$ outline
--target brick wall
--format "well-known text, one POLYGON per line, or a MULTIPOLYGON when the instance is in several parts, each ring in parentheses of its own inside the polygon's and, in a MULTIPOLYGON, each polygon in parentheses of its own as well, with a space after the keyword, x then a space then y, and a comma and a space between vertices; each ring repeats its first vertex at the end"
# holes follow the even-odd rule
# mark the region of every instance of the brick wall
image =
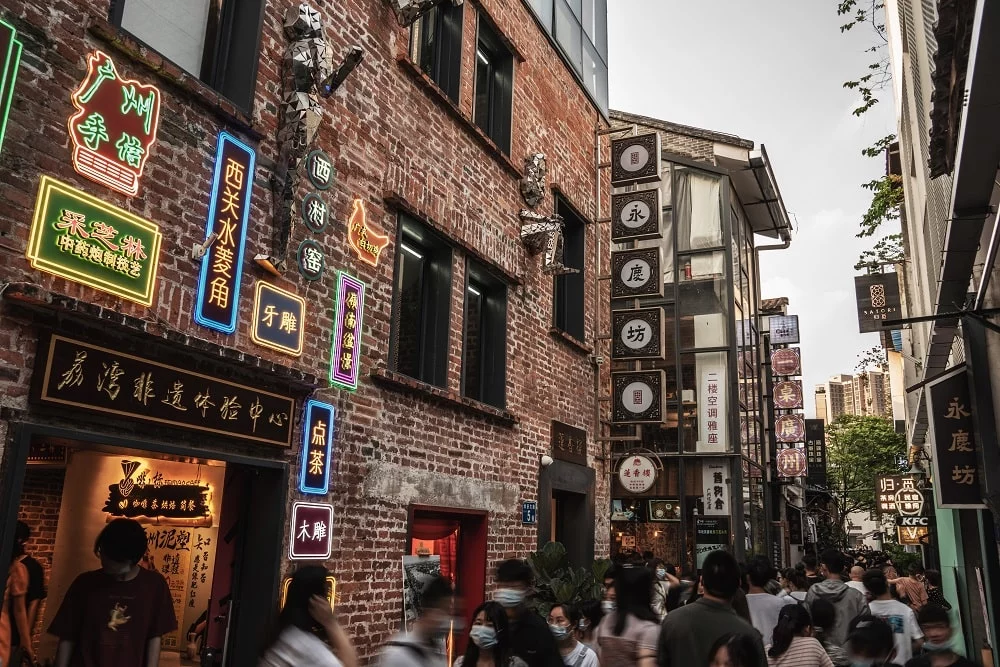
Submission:
MULTIPOLYGON (((33 533, 26 547, 26 552, 40 562, 44 570, 46 586, 49 582, 65 474, 65 469, 50 469, 29 467, 25 475, 18 513, 19 519, 27 523, 33 533)), ((36 626, 33 633, 36 640, 42 631, 41 625, 45 610, 45 600, 39 607, 36 626)))
MULTIPOLYGON (((315 144, 334 159, 338 180, 324 195, 332 220, 321 236, 296 223, 288 249, 289 270, 273 282, 306 298, 310 317, 303 356, 294 359, 254 345, 248 336, 254 282, 266 277, 247 259, 236 334, 228 337, 194 325, 192 318, 199 265, 189 258, 190 247, 203 239, 216 134, 226 128, 256 146, 258 156, 246 257, 270 250, 272 201, 268 184, 277 155, 276 138, 281 55, 286 43, 280 26, 288 0, 267 2, 253 116, 243 117, 227 102, 105 23, 109 0, 58 0, 52 3, 0 0, 0 15, 18 28, 25 50, 0 165, 0 282, 27 282, 141 321, 154 337, 176 332, 323 377, 327 374, 336 268, 346 270, 369 284, 362 352, 362 386, 354 393, 322 388, 317 395, 338 405, 338 420, 330 501, 336 506, 335 549, 331 565, 340 583, 340 609, 365 659, 397 625, 401 603, 399 560, 406 547, 407 509, 413 502, 489 510, 489 564, 535 548, 535 528, 520 525, 519 501, 536 498, 539 456, 547 451, 552 418, 589 429, 590 455, 598 473, 597 554, 608 553, 607 469, 594 433, 593 369, 587 352, 551 336, 552 279, 540 272, 540 257, 528 255, 519 239, 519 171, 524 154, 540 151, 548 155, 549 179, 582 214, 596 219, 593 130, 604 123, 523 3, 499 0, 466 3, 461 96, 454 107, 405 60, 408 38, 383 0, 316 1, 336 63, 350 44, 365 48, 365 60, 324 107, 323 124, 315 144), (165 234, 154 304, 149 309, 31 269, 24 254, 40 174, 47 174, 159 224, 165 234), (371 380, 388 366, 396 222, 399 209, 409 210, 455 240, 447 394, 371 380), (162 87, 161 128, 137 197, 127 199, 76 175, 71 167, 66 121, 72 109, 68 94, 84 76, 86 53, 97 48, 110 53, 123 75, 162 87), (480 258, 508 275, 507 409, 514 419, 497 419, 490 411, 459 405, 465 256, 480 258), (503 158, 471 124, 476 13, 486 12, 523 58, 516 63, 511 158, 503 158), (377 268, 360 263, 347 246, 344 224, 355 196, 366 200, 370 225, 391 237, 377 268), (294 251, 307 236, 323 244, 328 271, 322 280, 309 284, 295 272, 294 251)), ((5 303, 0 311, 0 405, 14 415, 35 410, 27 402, 37 336, 31 316, 5 303)), ((598 267, 594 247, 604 226, 589 224, 586 236, 586 345, 595 346, 594 275, 607 272, 607 244, 598 267)), ((202 448, 285 456, 295 470, 298 455, 203 438, 187 438, 202 448)), ((119 420, 100 429, 135 432, 151 438, 175 437, 119 420)), ((71 426, 77 423, 69 413, 52 419, 71 426)), ((539 210, 552 211, 551 194, 539 210)))

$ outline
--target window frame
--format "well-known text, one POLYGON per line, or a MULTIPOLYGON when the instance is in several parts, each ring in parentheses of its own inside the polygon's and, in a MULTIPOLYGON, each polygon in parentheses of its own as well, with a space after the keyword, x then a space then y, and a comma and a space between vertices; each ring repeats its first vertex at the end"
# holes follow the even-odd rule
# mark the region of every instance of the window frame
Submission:
POLYGON ((506 385, 507 309, 508 284, 486 265, 474 258, 467 256, 463 297, 463 322, 461 392, 463 396, 502 410, 506 410, 506 385), (468 336, 469 332, 469 294, 474 284, 482 301, 480 329, 481 333, 480 354, 478 373, 479 385, 473 395, 468 384, 469 358, 468 336))
POLYGON ((513 93, 515 73, 515 57, 512 51, 503 41, 502 33, 481 10, 477 15, 474 71, 472 120, 505 155, 510 156, 513 120, 513 93), (482 124, 479 115, 479 91, 480 67, 483 61, 480 57, 480 50, 484 44, 486 48, 489 88, 487 96, 488 113, 482 124))
POLYGON ((410 31, 410 40, 408 56, 455 104, 459 103, 461 83, 464 25, 464 5, 453 6, 450 2, 435 6, 412 24, 410 31), (422 66, 423 50, 427 45, 425 40, 426 26, 433 19, 435 32, 438 36, 431 59, 430 71, 422 66), (457 36, 457 44, 453 41, 457 36))
POLYGON ((564 264, 569 267, 578 269, 578 273, 553 277, 553 327, 579 341, 584 342, 586 338, 586 270, 587 244, 586 224, 584 220, 563 197, 556 195, 555 200, 555 212, 562 217, 565 223, 564 232, 564 264), (569 260, 567 251, 570 247, 570 236, 580 241, 580 258, 578 262, 569 260), (579 305, 579 314, 569 312, 578 299, 579 305))

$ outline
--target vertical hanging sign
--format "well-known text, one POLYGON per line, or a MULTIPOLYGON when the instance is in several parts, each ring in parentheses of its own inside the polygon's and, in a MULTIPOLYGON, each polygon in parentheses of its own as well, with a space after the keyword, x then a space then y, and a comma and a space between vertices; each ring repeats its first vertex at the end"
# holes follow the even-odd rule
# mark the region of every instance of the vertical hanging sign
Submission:
POLYGON ((306 403, 303 425, 303 441, 299 489, 303 494, 324 495, 328 493, 331 464, 332 446, 335 410, 332 405, 314 400, 310 400, 306 403))
POLYGON ((13 95, 18 69, 23 48, 22 44, 17 38, 17 34, 14 27, 0 19, 0 150, 2 150, 7 121, 12 104, 13 95))
POLYGON ((235 333, 243 262, 255 164, 255 151, 226 132, 220 132, 218 139, 215 166, 206 232, 206 240, 214 239, 203 256, 194 319, 199 325, 228 334, 235 333))
POLYGON ((88 55, 88 75, 70 97, 77 111, 68 119, 68 128, 73 148, 72 163, 78 173, 103 185, 128 196, 136 195, 143 169, 156 138, 160 105, 160 91, 154 86, 122 78, 110 57, 101 51, 96 51, 88 55))
POLYGON ((365 287, 364 283, 343 272, 338 272, 336 304, 336 323, 332 345, 330 377, 330 383, 345 389, 354 390, 358 385, 365 287))
POLYGON ((964 365, 938 377, 928 387, 928 409, 934 440, 934 454, 932 458, 935 473, 933 486, 938 507, 956 509, 986 509, 981 486, 981 472, 978 453, 979 439, 976 435, 968 373, 964 365))

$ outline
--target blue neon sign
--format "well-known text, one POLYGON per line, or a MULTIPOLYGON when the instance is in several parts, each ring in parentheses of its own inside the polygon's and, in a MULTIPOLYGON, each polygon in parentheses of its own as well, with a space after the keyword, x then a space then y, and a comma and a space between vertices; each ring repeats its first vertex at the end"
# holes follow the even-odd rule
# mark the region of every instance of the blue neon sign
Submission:
POLYGON ((328 491, 331 466, 332 445, 335 415, 335 409, 332 405, 314 400, 308 400, 304 412, 302 450, 299 489, 303 494, 327 495, 328 491))

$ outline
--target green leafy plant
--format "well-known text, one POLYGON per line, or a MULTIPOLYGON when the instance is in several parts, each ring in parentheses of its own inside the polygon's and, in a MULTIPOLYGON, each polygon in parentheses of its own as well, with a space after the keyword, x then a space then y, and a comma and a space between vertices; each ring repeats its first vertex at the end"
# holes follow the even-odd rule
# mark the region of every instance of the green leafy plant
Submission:
POLYGON ((557 542, 549 542, 536 552, 529 554, 527 560, 534 573, 536 593, 534 597, 535 610, 542 616, 547 616, 552 607, 558 604, 570 604, 579 605, 585 602, 601 599, 603 579, 611 566, 611 561, 607 559, 596 559, 589 570, 583 567, 574 567, 569 563, 565 546, 557 542))

